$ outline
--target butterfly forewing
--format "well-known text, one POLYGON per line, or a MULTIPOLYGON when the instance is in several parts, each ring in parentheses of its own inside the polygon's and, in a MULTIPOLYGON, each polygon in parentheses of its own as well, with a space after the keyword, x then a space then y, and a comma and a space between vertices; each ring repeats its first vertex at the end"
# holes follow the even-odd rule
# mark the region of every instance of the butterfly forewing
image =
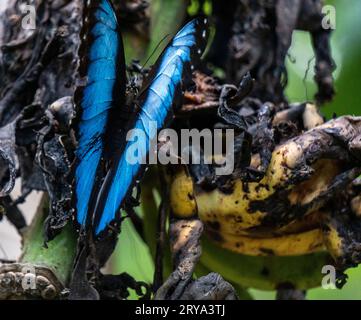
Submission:
POLYGON ((121 111, 124 99, 126 79, 125 70, 124 51, 116 17, 111 3, 107 0, 84 1, 83 22, 81 33, 81 44, 79 50, 80 63, 79 70, 79 76, 85 84, 77 88, 75 94, 76 113, 75 128, 77 135, 78 145, 76 150, 75 189, 76 220, 84 228, 91 219, 93 209, 99 182, 101 180, 100 173, 101 161, 107 154, 114 126, 114 119, 121 111))

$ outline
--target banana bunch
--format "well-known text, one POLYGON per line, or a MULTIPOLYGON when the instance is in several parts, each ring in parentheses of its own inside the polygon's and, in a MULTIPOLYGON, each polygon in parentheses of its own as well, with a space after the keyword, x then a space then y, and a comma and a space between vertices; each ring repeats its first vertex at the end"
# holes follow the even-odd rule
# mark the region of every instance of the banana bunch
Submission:
MULTIPOLYGON (((306 289, 320 285, 322 276, 321 271, 323 265, 334 264, 338 270, 357 265, 361 260, 361 200, 358 195, 357 187, 352 187, 355 180, 361 172, 359 165, 361 141, 361 118, 343 117, 324 123, 315 106, 308 103, 301 114, 304 132, 290 139, 283 141, 273 150, 271 160, 263 178, 257 182, 246 182, 239 178, 234 178, 231 192, 225 192, 217 188, 208 191, 195 183, 185 166, 174 167, 168 179, 169 187, 169 198, 172 217, 180 219, 191 219, 197 216, 204 224, 204 236, 202 242, 202 254, 198 269, 199 275, 211 271, 220 273, 226 280, 243 287, 250 287, 267 290, 272 290, 290 282, 295 289, 306 289)), ((277 113, 274 117, 272 125, 276 126, 291 119, 294 115, 292 108, 277 113)), ((259 154, 252 154, 251 166, 256 169, 260 165, 259 154)))

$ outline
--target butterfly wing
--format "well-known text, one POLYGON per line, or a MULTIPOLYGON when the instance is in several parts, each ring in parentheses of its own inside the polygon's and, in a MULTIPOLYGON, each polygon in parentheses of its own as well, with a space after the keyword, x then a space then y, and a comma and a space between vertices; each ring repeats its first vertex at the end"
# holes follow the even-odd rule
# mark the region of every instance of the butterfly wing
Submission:
POLYGON ((123 205, 126 198, 132 191, 138 177, 140 177, 145 166, 138 162, 133 164, 127 152, 135 142, 140 153, 137 158, 145 159, 149 151, 149 141, 155 138, 158 130, 165 126, 167 119, 171 113, 173 104, 181 95, 181 85, 185 77, 190 75, 195 61, 199 59, 205 47, 207 38, 207 20, 202 18, 193 20, 184 26, 176 35, 162 53, 152 72, 152 78, 146 89, 141 91, 140 102, 140 111, 135 115, 131 129, 138 129, 131 132, 117 156, 104 181, 96 204, 94 224, 94 231, 96 236, 100 235, 111 223, 119 220, 119 208, 123 205), (140 136, 135 132, 144 132, 140 136), (151 121, 155 130, 152 130, 151 121))
POLYGON ((120 113, 124 100, 126 80, 124 54, 123 46, 116 17, 111 3, 107 0, 91 0, 84 3, 83 24, 81 35, 81 44, 79 50, 80 61, 79 74, 86 84, 77 88, 75 94, 75 101, 77 113, 75 128, 77 135, 78 145, 76 151, 75 186, 76 220, 84 228, 89 220, 88 212, 92 212, 92 202, 95 197, 101 161, 106 152, 110 128, 114 127, 111 121, 120 113))

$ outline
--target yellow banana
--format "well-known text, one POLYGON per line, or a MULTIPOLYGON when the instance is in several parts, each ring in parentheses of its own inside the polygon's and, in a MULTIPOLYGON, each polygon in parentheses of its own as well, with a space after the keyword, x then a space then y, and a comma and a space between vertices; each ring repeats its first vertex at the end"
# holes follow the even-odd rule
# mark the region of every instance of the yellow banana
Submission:
MULTIPOLYGON (((170 185, 170 202, 173 214, 178 217, 185 218, 198 214, 201 220, 210 225, 220 225, 220 229, 225 233, 237 235, 247 234, 247 232, 256 227, 262 225, 263 219, 269 214, 267 211, 255 210, 251 207, 256 203, 259 203, 276 194, 280 187, 287 180, 287 173, 289 169, 285 169, 281 164, 283 156, 276 151, 272 161, 280 165, 272 164, 272 168, 261 182, 242 183, 239 179, 234 182, 233 192, 228 194, 216 189, 209 192, 194 190, 192 180, 182 169, 175 174, 170 185)), ((289 207, 294 206, 300 207, 305 206, 304 216, 318 209, 323 204, 322 200, 311 205, 312 201, 325 192, 335 176, 340 171, 338 162, 334 160, 321 160, 314 164, 315 174, 308 180, 297 185, 290 185, 286 187, 287 194, 283 201, 287 201, 289 207), (322 166, 322 171, 318 170, 322 166)), ((278 226, 272 226, 273 229, 278 226)))
POLYGON ((206 229, 206 235, 223 248, 242 254, 254 256, 291 256, 300 255, 317 252, 324 250, 323 237, 321 229, 315 229, 299 233, 285 235, 268 238, 255 238, 244 236, 237 236, 224 233, 223 232, 221 237, 217 232, 216 236, 213 234, 211 229, 206 229))

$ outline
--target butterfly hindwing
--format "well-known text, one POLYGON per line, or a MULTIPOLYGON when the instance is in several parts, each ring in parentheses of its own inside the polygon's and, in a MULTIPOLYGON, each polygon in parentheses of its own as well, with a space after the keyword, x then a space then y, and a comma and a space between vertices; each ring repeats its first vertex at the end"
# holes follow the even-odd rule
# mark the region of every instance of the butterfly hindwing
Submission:
POLYGON ((84 228, 90 220, 89 213, 95 205, 91 203, 96 197, 97 188, 100 178, 98 177, 101 165, 101 160, 105 156, 111 129, 114 126, 112 122, 116 115, 120 113, 124 99, 126 79, 123 45, 116 17, 111 3, 107 0, 84 1, 83 22, 81 33, 81 44, 79 50, 80 61, 79 76, 85 84, 77 88, 75 94, 76 114, 75 127, 78 143, 76 154, 77 159, 75 171, 75 195, 76 219, 79 225, 84 228))
POLYGON ((145 166, 138 162, 132 163, 127 152, 136 142, 139 153, 136 158, 145 158, 149 152, 149 141, 155 137, 158 130, 164 127, 172 111, 175 102, 181 94, 181 86, 186 77, 190 77, 193 66, 201 56, 205 47, 207 38, 207 20, 199 18, 191 21, 180 30, 165 49, 153 68, 151 73, 152 77, 147 83, 146 88, 142 90, 139 99, 139 111, 134 117, 130 129, 137 129, 145 134, 139 135, 133 130, 128 139, 119 150, 110 169, 107 174, 98 197, 95 211, 94 226, 96 236, 100 235, 112 222, 119 220, 120 208, 131 193, 136 181, 140 177, 145 166), (155 130, 150 130, 150 122, 155 123, 155 130))

